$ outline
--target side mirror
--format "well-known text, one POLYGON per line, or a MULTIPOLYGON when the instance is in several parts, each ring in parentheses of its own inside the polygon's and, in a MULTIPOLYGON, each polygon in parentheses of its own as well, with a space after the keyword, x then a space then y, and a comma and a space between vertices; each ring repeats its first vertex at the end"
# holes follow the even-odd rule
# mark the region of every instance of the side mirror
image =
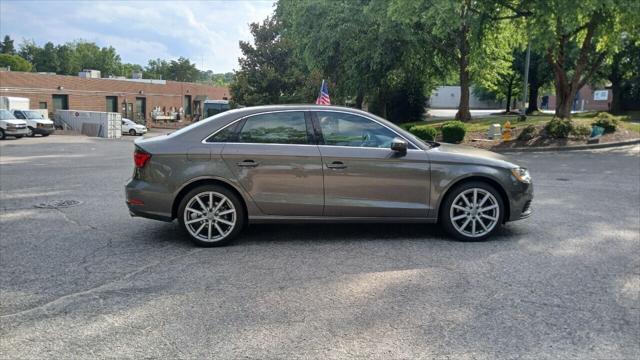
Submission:
POLYGON ((397 137, 392 140, 391 145, 391 150, 403 155, 407 153, 407 142, 404 140, 400 138, 397 137))

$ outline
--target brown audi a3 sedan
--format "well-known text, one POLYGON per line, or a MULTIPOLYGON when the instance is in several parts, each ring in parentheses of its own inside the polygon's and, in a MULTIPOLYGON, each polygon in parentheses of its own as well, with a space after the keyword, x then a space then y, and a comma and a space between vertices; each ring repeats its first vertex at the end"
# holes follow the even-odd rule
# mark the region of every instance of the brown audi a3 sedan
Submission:
POLYGON ((452 236, 465 241, 485 240, 504 223, 530 216, 533 190, 529 172, 498 154, 465 146, 422 141, 406 131, 379 117, 356 109, 317 105, 284 105, 241 108, 221 113, 165 136, 137 140, 135 144, 133 177, 126 185, 126 202, 132 215, 167 221, 177 219, 195 244, 206 246, 224 245, 234 239, 248 223, 275 222, 439 222, 452 236))

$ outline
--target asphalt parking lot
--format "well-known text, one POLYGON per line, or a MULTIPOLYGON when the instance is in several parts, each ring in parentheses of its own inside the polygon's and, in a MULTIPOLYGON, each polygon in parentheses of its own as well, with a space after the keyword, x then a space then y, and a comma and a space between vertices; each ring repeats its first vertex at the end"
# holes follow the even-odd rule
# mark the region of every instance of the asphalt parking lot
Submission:
POLYGON ((640 350, 640 146, 575 152, 511 154, 515 160, 531 169, 535 186, 534 215, 529 219, 508 224, 491 240, 480 244, 450 241, 436 225, 254 225, 230 248, 194 248, 175 224, 129 217, 124 201, 123 185, 132 171, 132 137, 112 140, 56 135, 45 138, 0 141, 0 326, 0 358, 349 358, 440 358, 463 359, 489 358, 638 359, 640 350), (65 209, 41 209, 33 206, 49 200, 79 200, 83 204, 65 209))

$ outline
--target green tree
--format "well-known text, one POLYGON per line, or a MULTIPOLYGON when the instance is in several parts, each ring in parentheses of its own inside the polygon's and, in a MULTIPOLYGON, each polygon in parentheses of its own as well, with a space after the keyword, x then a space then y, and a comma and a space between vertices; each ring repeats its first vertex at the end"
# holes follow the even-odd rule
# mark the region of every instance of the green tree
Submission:
POLYGON ((23 58, 18 55, 4 54, 0 54, 0 67, 9 67, 11 71, 18 71, 29 72, 32 68, 32 64, 23 58))
POLYGON ((514 20, 529 13, 519 6, 511 4, 509 0, 501 1, 443 0, 394 0, 390 12, 395 20, 408 23, 421 34, 420 41, 431 57, 437 58, 436 63, 450 71, 455 71, 458 77, 461 93, 456 119, 467 121, 471 119, 469 106, 470 94, 470 86, 472 82, 487 83, 486 79, 494 77, 498 74, 507 74, 511 65, 510 56, 513 47, 522 41, 522 37, 517 31, 514 20))
POLYGON ((249 106, 256 105, 303 102, 309 102, 313 101, 315 93, 314 87, 319 86, 321 80, 318 74, 309 73, 302 63, 294 53, 293 42, 282 35, 282 24, 277 16, 267 18, 261 23, 250 23, 250 30, 253 36, 253 43, 241 41, 239 46, 244 56, 239 59, 240 70, 235 73, 235 82, 230 86, 231 95, 236 103, 249 106), (316 82, 314 86, 309 84, 316 82))
POLYGON ((623 33, 620 39, 620 45, 617 51, 613 55, 609 64, 605 68, 606 73, 605 77, 609 80, 611 84, 612 96, 610 109, 612 113, 621 113, 625 110, 636 110, 640 109, 640 34, 636 34, 635 38, 631 33, 623 33))
POLYGON ((58 57, 58 52, 54 44, 48 41, 43 48, 38 48, 34 54, 33 63, 37 71, 42 72, 46 72, 61 73, 60 68, 60 63, 58 57))
POLYGON ((417 42, 415 32, 412 28, 387 16, 389 3, 383 0, 343 1, 281 0, 275 13, 282 18, 284 33, 293 43, 296 54, 300 54, 307 67, 329 80, 333 103, 351 103, 360 108, 366 99, 369 110, 393 121, 420 120, 426 99, 424 93, 435 86, 430 59, 417 42), (412 110, 404 114, 396 111, 404 107, 412 110))
POLYGON ((168 73, 169 77, 167 79, 178 81, 187 82, 195 82, 199 77, 199 71, 196 67, 194 63, 191 63, 189 59, 181 57, 177 60, 172 60, 169 64, 168 69, 168 73))
POLYGON ((4 39, 2 43, 0 43, 0 53, 5 54, 15 55, 16 53, 14 45, 14 40, 11 39, 9 35, 5 35, 4 39))
POLYGON ((144 77, 154 79, 167 79, 170 77, 169 70, 169 64, 166 60, 158 59, 149 60, 147 65, 144 70, 144 77))
POLYGON ((636 0, 533 0, 526 3, 532 14, 527 19, 528 32, 535 48, 543 53, 553 72, 556 97, 556 116, 562 118, 570 118, 573 101, 580 88, 592 81, 602 66, 615 52, 621 32, 637 26, 640 21, 640 3, 636 0))

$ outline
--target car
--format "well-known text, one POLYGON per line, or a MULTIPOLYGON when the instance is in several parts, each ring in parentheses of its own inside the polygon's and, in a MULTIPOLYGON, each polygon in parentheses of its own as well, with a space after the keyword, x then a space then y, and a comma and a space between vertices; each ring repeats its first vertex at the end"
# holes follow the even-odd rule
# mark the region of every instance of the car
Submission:
POLYGON ((55 131, 54 122, 50 120, 45 117, 46 112, 38 110, 13 110, 13 115, 18 119, 24 120, 26 122, 28 130, 27 136, 33 137, 38 134, 44 137, 48 136, 55 131))
POLYGON ((356 109, 322 105, 280 105, 251 107, 226 111, 164 136, 135 141, 133 176, 125 185, 126 203, 131 215, 166 221, 177 220, 193 242, 201 246, 218 246, 230 243, 248 223, 322 222, 405 223, 411 222, 440 223, 448 233, 463 241, 478 241, 486 239, 496 232, 503 223, 530 217, 533 186, 528 170, 493 152, 460 145, 422 141, 403 129, 375 115, 356 109))
POLYGON ((126 118, 122 118, 122 133, 124 134, 128 134, 133 136, 146 134, 147 132, 147 128, 143 125, 136 123, 135 122, 131 120, 126 118))
POLYGON ((28 130, 26 122, 23 120, 16 119, 12 112, 8 110, 4 109, 0 109, 0 140, 4 140, 8 136, 12 136, 19 139, 28 134, 28 130))

